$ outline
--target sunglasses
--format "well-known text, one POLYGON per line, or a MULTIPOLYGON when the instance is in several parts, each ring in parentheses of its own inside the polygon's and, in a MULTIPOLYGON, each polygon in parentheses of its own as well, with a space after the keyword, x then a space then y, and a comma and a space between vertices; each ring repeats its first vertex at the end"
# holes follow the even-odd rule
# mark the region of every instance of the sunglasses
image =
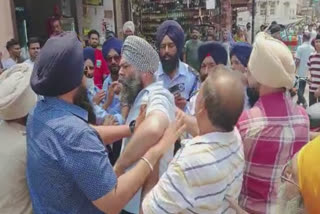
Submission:
POLYGON ((113 60, 117 63, 119 63, 121 59, 121 56, 108 56, 107 55, 106 60, 110 65, 113 61, 113 60))
POLYGON ((85 71, 92 70, 90 71, 94 70, 94 66, 85 66, 84 72, 85 71))
POLYGON ((288 182, 294 185, 299 189, 300 189, 299 185, 294 181, 293 182, 292 176, 293 178, 292 173, 286 173, 288 166, 292 165, 291 164, 290 160, 283 168, 282 170, 281 177, 281 183, 288 182))

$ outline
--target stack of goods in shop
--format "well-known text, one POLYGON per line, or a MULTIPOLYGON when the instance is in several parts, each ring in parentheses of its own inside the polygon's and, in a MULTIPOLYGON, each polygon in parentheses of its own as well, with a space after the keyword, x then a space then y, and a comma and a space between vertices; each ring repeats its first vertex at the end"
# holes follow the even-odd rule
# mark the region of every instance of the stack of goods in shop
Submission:
POLYGON ((218 23, 219 19, 218 17, 219 11, 218 9, 212 10, 206 10, 206 0, 134 0, 133 3, 133 18, 136 25, 136 29, 138 30, 138 34, 146 38, 149 42, 154 43, 157 28, 160 24, 166 20, 176 20, 183 28, 186 33, 190 32, 190 28, 194 26, 198 26, 202 31, 201 33, 205 36, 205 31, 209 25, 215 25, 212 23, 218 23))

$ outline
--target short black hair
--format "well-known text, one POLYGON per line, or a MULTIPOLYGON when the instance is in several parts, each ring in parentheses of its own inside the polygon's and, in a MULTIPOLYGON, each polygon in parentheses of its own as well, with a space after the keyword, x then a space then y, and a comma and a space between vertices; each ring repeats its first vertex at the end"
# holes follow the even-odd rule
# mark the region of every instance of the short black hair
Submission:
POLYGON ((29 49, 30 47, 30 45, 35 43, 39 43, 40 46, 41 44, 39 38, 35 37, 30 37, 32 38, 29 38, 27 45, 29 49))
POLYGON ((6 49, 9 51, 10 48, 16 45, 20 45, 18 41, 12 38, 12 39, 7 42, 6 45, 6 49))
POLYGON ((194 25, 191 29, 191 33, 195 30, 199 32, 200 32, 200 31, 199 27, 195 26, 194 25))
POLYGON ((58 21, 60 25, 62 24, 61 21, 62 20, 58 17, 54 17, 52 18, 50 24, 51 22, 51 26, 53 26, 53 23, 57 21, 58 21))
POLYGON ((303 34, 303 40, 306 41, 310 41, 311 37, 310 33, 306 32, 303 34))
POLYGON ((99 38, 100 36, 100 35, 97 30, 93 30, 95 29, 91 30, 90 30, 88 34, 88 39, 90 39, 91 35, 94 34, 98 36, 99 38))

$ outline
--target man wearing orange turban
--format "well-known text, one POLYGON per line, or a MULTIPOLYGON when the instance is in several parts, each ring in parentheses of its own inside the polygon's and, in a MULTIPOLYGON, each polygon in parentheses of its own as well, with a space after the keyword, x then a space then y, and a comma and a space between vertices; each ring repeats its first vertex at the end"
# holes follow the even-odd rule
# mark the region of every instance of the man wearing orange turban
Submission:
POLYGON ((320 163, 320 136, 303 147, 286 166, 283 171, 281 178, 283 184, 280 189, 279 194, 279 213, 291 213, 289 214, 296 213, 320 214, 320 163))

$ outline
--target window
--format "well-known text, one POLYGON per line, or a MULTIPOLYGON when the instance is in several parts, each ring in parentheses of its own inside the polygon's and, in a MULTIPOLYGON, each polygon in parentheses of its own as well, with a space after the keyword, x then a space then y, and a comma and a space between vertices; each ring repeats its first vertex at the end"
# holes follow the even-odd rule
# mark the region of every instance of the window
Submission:
POLYGON ((266 14, 266 9, 267 5, 266 2, 262 2, 264 3, 261 3, 260 10, 260 14, 261 16, 265 16, 266 14))
POLYGON ((270 2, 270 15, 275 15, 276 6, 276 2, 270 2))

